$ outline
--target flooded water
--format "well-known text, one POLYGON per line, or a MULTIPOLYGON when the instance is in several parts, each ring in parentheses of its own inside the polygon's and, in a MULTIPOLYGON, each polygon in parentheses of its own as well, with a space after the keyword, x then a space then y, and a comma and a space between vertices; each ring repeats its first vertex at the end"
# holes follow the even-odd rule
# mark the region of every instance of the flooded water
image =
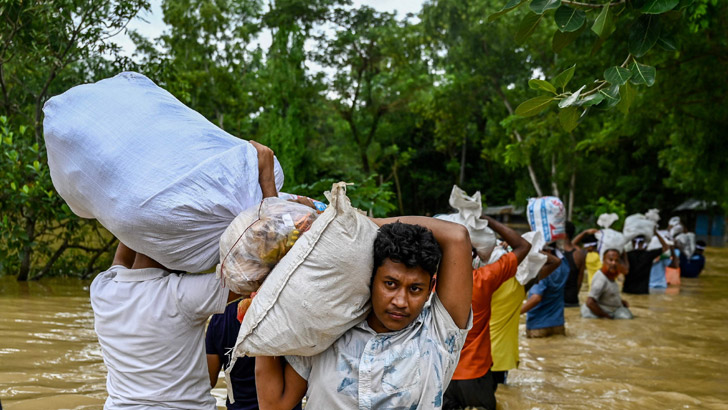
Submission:
MULTIPOLYGON (((707 268, 698 280, 684 279, 680 289, 671 289, 665 294, 637 296, 624 295, 637 319, 630 321, 588 320, 580 318, 578 309, 567 309, 567 336, 547 339, 521 339, 521 367, 509 373, 508 385, 499 387, 497 394, 500 409, 558 409, 581 408, 660 409, 689 408, 728 409, 728 377, 725 364, 728 360, 728 248, 706 250, 707 268)), ((19 284, 8 278, 0 278, 0 399, 4 410, 69 409, 100 409, 105 399, 105 369, 93 327, 93 316, 88 297, 88 282, 73 280, 49 280, 39 283, 19 284)), ((214 393, 223 409, 224 383, 222 377, 214 393)), ((522 322, 521 335, 526 331, 522 322)))

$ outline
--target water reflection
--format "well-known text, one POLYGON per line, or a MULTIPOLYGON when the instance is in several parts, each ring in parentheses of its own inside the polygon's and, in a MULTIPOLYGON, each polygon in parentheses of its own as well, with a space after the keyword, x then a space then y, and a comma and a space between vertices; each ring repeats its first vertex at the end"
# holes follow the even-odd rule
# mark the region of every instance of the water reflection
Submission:
MULTIPOLYGON (((681 289, 668 289, 666 293, 640 296, 625 295, 637 319, 630 321, 585 320, 580 317, 578 309, 567 309, 567 335, 546 339, 521 339, 521 368, 509 373, 507 386, 500 386, 497 393, 500 409, 538 408, 543 409, 596 408, 601 409, 728 408, 728 378, 724 369, 728 350, 728 249, 710 248, 706 251, 707 267, 700 279, 684 279, 681 289)), ((94 330, 87 281, 53 279, 37 283, 19 284, 10 278, 0 278, 0 397, 5 410, 46 409, 100 409, 105 399, 105 370, 94 330)), ((224 380, 222 376, 213 394, 224 409, 224 380)), ((522 322, 521 334, 526 332, 522 322)))

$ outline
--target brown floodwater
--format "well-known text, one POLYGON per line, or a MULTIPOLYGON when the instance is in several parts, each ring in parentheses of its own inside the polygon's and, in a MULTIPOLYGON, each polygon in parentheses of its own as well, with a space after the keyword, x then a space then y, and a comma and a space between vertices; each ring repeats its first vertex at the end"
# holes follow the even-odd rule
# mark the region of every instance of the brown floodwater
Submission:
MULTIPOLYGON (((521 326, 521 368, 509 372, 508 385, 499 387, 497 393, 499 409, 567 409, 571 408, 636 409, 662 409, 689 408, 728 409, 728 248, 710 248, 706 250, 707 268, 699 279, 683 279, 682 287, 669 289, 667 293, 638 296, 625 295, 636 318, 631 321, 588 320, 580 318, 578 308, 566 309, 567 335, 545 339, 525 339, 524 317, 521 326)), ((11 278, 0 278, 0 400, 4 410, 47 409, 101 409, 105 398, 105 369, 93 327, 93 315, 89 302, 87 281, 54 279, 20 285, 11 278)), ((224 408, 224 381, 222 377, 213 394, 218 400, 219 408, 224 408)))

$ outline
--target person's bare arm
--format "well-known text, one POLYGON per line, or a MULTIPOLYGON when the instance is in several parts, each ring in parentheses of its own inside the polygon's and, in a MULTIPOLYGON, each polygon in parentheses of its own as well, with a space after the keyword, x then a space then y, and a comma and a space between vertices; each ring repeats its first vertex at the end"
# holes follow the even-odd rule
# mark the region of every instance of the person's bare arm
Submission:
POLYGON ((270 357, 260 356, 256 357, 255 372, 255 380, 258 399, 258 405, 261 410, 290 410, 300 402, 306 393, 307 387, 307 381, 300 376, 290 365, 278 357, 270 357))
POLYGON ((137 255, 137 253, 129 248, 124 244, 120 240, 113 259, 112 265, 119 265, 123 266, 129 270, 133 265, 137 255))
POLYGON ((222 367, 222 364, 218 355, 216 354, 207 354, 206 356, 207 360, 209 376, 210 380, 211 388, 215 387, 217 383, 219 373, 222 367))
POLYGON ((607 313, 601 308, 593 297, 588 297, 586 303, 587 307, 598 317, 612 319, 612 316, 607 313))
POLYGON ((274 164, 275 164, 274 157, 274 153, 270 148, 251 140, 250 143, 256 149, 258 156, 259 182, 262 192, 264 198, 273 197, 277 196, 277 189, 275 185, 274 164))
POLYGON ((624 275, 630 274, 629 273, 630 267, 629 260, 627 254, 627 252, 622 252, 621 263, 618 263, 618 272, 624 275))
POLYGON ((472 271, 472 247, 467 229, 462 225, 433 218, 418 216, 404 216, 384 219, 371 218, 379 226, 399 221, 403 223, 419 225, 431 230, 442 251, 442 257, 437 275, 437 284, 436 291, 439 298, 457 326, 462 329, 466 328, 470 314, 473 278, 472 271))
POLYGON ((490 216, 481 216, 480 218, 488 221, 488 226, 505 240, 511 247, 513 252, 517 259, 518 263, 522 262, 528 254, 531 248, 531 244, 512 229, 502 224, 490 216))
POLYGON ((599 231, 597 230, 599 229, 591 228, 581 232, 572 239, 572 244, 577 245, 575 244, 581 243, 582 238, 586 235, 588 234, 592 234, 592 235, 599 231))
POLYGON ((547 259, 546 263, 542 266, 536 278, 535 278, 528 282, 525 286, 525 290, 527 291, 534 285, 539 281, 544 279, 556 270, 561 264, 561 260, 556 256, 550 253, 542 251, 538 251, 542 254, 546 255, 547 259))
POLYGON ((542 295, 536 294, 532 294, 522 306, 520 314, 521 313, 522 314, 526 313, 539 304, 542 300, 542 295))

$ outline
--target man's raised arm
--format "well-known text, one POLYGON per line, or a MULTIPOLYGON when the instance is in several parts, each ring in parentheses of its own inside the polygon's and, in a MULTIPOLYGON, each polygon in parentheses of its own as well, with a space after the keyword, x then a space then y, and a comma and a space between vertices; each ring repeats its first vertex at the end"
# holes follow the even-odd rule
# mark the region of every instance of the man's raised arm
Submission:
POLYGON ((528 254, 531 248, 531 244, 519 235, 518 233, 489 216, 481 216, 480 218, 488 221, 488 226, 494 231, 501 236, 506 243, 511 246, 513 254, 516 256, 518 263, 522 262, 528 254))
POLYGON ((371 219, 379 226, 396 222, 419 225, 431 230, 442 251, 442 257, 437 274, 437 286, 436 291, 440 300, 458 327, 462 329, 466 328, 470 314, 472 293, 472 247, 467 229, 462 225, 433 218, 418 216, 404 216, 391 218, 371 219))

